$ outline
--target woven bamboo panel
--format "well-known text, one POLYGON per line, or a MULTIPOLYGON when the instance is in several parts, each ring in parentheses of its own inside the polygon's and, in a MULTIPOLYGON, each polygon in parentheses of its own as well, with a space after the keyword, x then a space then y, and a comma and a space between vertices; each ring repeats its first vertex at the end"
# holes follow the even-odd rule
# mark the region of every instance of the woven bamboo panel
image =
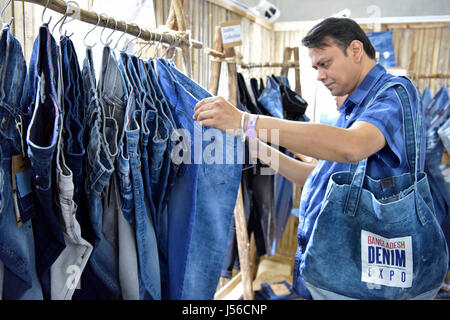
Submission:
MULTIPOLYGON (((197 39, 202 42, 205 48, 212 48, 213 44, 215 27, 226 21, 240 20, 243 40, 243 45, 236 48, 236 51, 242 53, 244 61, 259 62, 265 62, 273 59, 272 53, 273 31, 264 26, 210 1, 198 0, 184 0, 184 7, 185 13, 191 34, 192 38, 197 39)), ((209 78, 210 57, 205 54, 203 50, 192 50, 192 61, 193 79, 206 88, 209 78)), ((156 19, 157 25, 165 24, 170 8, 170 1, 164 0, 154 0, 156 19)), ((226 83, 226 70, 223 70, 224 80, 226 83)))

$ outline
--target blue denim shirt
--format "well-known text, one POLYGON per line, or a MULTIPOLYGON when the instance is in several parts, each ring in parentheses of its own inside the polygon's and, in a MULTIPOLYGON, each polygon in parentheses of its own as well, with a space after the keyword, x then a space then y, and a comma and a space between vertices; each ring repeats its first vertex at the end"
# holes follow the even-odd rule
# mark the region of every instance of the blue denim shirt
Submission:
MULTIPOLYGON (((386 72, 385 68, 377 64, 368 74, 353 94, 347 98, 339 110, 340 114, 335 126, 348 129, 355 121, 364 121, 373 124, 382 132, 387 142, 387 146, 370 157, 368 161, 366 174, 374 179, 380 179, 405 173, 409 171, 409 166, 407 162, 403 133, 403 122, 401 105, 393 87, 380 94, 369 106, 369 103, 383 85, 394 77, 386 72)), ((350 171, 350 164, 320 160, 318 164, 306 181, 303 191, 299 211, 299 219, 298 240, 300 252, 303 253, 309 240, 323 201, 330 176, 337 171, 350 171)), ((414 111, 416 115, 417 105, 421 101, 416 89, 406 79, 398 78, 401 82, 405 83, 414 111)), ((425 136, 423 132, 421 146, 421 158, 420 168, 422 172, 424 167, 425 136)), ((298 253, 297 259, 301 258, 298 253)))

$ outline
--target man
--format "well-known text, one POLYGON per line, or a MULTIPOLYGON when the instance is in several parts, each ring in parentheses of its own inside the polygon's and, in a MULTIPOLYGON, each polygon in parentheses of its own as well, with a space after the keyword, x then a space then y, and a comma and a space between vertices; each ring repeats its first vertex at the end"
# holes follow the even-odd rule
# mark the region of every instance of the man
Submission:
MULTIPOLYGON (((299 244, 295 264, 294 287, 303 298, 311 298, 299 274, 298 268, 318 214, 320 210, 330 176, 337 171, 349 171, 351 165, 369 157, 366 174, 375 179, 379 179, 409 172, 403 135, 401 104, 393 88, 388 89, 369 104, 379 89, 394 76, 387 74, 385 69, 374 61, 375 51, 366 35, 357 23, 347 18, 329 18, 317 24, 301 42, 308 48, 312 66, 318 71, 317 77, 330 91, 336 97, 348 96, 339 108, 340 116, 334 127, 329 125, 288 121, 264 116, 255 117, 241 112, 222 97, 213 97, 199 102, 195 108, 194 118, 203 126, 212 126, 221 130, 234 129, 241 130, 241 119, 245 118, 244 127, 250 137, 263 138, 261 129, 267 129, 267 142, 271 142, 272 136, 279 139, 278 144, 294 152, 320 160, 317 166, 292 159, 259 141, 258 148, 268 150, 278 156, 277 171, 291 181, 304 186, 300 207, 298 235, 299 244)), ((405 83, 415 115, 419 101, 414 87, 407 79, 397 79, 405 83)), ((421 148, 422 160, 424 149, 424 139, 421 148)), ((273 167, 274 163, 267 163, 273 167)))

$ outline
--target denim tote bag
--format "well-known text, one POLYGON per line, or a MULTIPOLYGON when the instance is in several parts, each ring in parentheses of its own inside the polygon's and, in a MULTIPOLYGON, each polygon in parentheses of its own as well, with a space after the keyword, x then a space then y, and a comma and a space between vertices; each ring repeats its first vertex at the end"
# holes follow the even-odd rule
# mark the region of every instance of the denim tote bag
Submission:
POLYGON ((301 275, 313 299, 432 299, 440 289, 448 268, 448 250, 443 233, 436 219, 426 173, 420 171, 420 144, 422 132, 422 113, 419 104, 416 121, 417 130, 414 136, 413 110, 405 87, 399 82, 389 82, 377 94, 393 86, 402 104, 405 142, 410 172, 380 180, 375 180, 365 175, 367 159, 351 166, 350 172, 338 172, 331 175, 322 207, 300 265, 301 275))

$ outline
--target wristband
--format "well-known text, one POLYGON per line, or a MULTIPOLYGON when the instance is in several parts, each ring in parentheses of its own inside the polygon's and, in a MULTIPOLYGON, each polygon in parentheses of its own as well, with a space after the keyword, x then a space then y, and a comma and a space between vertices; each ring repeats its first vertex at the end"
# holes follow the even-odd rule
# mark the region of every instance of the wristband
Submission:
POLYGON ((256 137, 256 133, 255 129, 256 125, 256 120, 257 122, 258 116, 256 115, 250 115, 250 119, 249 119, 247 127, 246 136, 249 138, 254 138, 256 137))
POLYGON ((246 115, 244 111, 242 114, 240 128, 240 133, 241 141, 244 142, 245 142, 245 133, 244 129, 245 119, 245 115, 246 115))

